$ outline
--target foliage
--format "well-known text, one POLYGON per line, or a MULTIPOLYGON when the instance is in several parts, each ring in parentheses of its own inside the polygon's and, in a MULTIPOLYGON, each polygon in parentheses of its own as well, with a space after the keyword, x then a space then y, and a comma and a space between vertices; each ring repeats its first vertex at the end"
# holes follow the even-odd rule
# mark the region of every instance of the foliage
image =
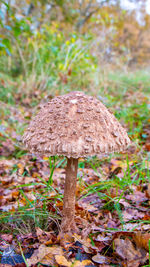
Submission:
MULTIPOLYGON (((43 38, 43 42, 47 40, 49 35, 55 35, 58 33, 60 40, 56 40, 55 44, 57 49, 70 38, 76 36, 75 38, 76 42, 80 37, 78 33, 84 34, 86 41, 90 31, 92 32, 92 36, 95 40, 96 46, 92 47, 92 51, 95 52, 101 64, 106 63, 112 64, 121 67, 122 63, 130 66, 143 63, 146 64, 149 56, 149 42, 148 38, 149 34, 149 26, 150 22, 149 15, 145 13, 144 2, 140 11, 141 18, 141 22, 137 21, 136 18, 137 14, 134 12, 128 12, 122 9, 118 1, 114 1, 113 5, 110 0, 98 1, 54 1, 26 1, 25 0, 20 2, 17 9, 15 4, 8 4, 7 1, 2 1, 1 5, 0 20, 2 27, 0 31, 0 54, 9 56, 8 68, 10 68, 14 75, 22 74, 26 75, 26 68, 31 60, 28 56, 27 50, 28 52, 31 47, 30 55, 33 51, 33 47, 29 45, 29 38, 34 39, 34 34, 35 36, 34 44, 37 40, 36 49, 34 46, 34 53, 38 49, 39 39, 43 38), (47 31, 48 36, 44 39, 42 36, 47 31), (13 70, 14 62, 16 66, 13 70), (28 8, 25 9, 25 3, 28 8), (130 22, 132 19, 132 25, 130 22), (72 36, 69 33, 72 33, 72 36)), ((7 58, 5 57, 3 63, 7 58)))

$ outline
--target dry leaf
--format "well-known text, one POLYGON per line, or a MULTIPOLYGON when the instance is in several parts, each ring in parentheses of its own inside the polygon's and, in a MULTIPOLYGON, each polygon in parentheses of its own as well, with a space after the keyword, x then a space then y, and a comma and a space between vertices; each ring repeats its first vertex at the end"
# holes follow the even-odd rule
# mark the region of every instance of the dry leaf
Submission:
POLYGON ((143 248, 148 251, 149 251, 149 247, 150 233, 145 233, 137 232, 133 237, 134 240, 137 246, 143 248))
POLYGON ((142 259, 142 255, 139 251, 135 249, 132 243, 129 239, 126 238, 125 240, 123 239, 116 238, 114 241, 114 244, 116 253, 121 259, 126 261, 128 267, 138 267, 142 259))
MULTIPOLYGON (((91 247, 91 240, 88 238, 84 238, 79 235, 75 233, 74 232, 73 238, 74 236, 75 243, 77 241, 82 244, 83 248, 86 249, 84 248, 90 249, 91 247)), ((87 253, 89 253, 88 251, 87 253)))
POLYGON ((122 212, 124 221, 126 222, 134 219, 134 220, 138 219, 142 219, 144 216, 144 212, 141 212, 136 209, 127 208, 127 209, 122 212))
POLYGON ((106 263, 107 265, 108 262, 107 257, 104 256, 99 254, 99 253, 95 255, 92 257, 92 259, 93 261, 100 264, 105 264, 106 263))
POLYGON ((41 245, 37 250, 35 250, 31 257, 28 259, 27 260, 28 265, 30 266, 36 264, 42 260, 43 258, 47 253, 47 247, 45 245, 41 245))
POLYGON ((67 261, 67 260, 64 256, 60 255, 55 255, 55 259, 58 264, 66 267, 70 267, 72 264, 72 262, 67 261))
POLYGON ((52 257, 50 256, 61 255, 63 254, 63 251, 61 247, 57 246, 50 247, 46 247, 46 246, 42 244, 37 250, 36 249, 30 259, 27 259, 27 262, 29 266, 36 264, 39 262, 41 262, 48 261, 48 257, 51 263, 52 257))
POLYGON ((78 261, 76 261, 73 263, 73 267, 85 267, 89 265, 93 265, 91 261, 89 260, 83 260, 82 262, 78 261))
POLYGON ((107 242, 113 239, 111 238, 113 237, 104 236, 100 234, 95 238, 96 241, 103 242, 107 242))
POLYGON ((57 237, 57 240, 60 244, 61 246, 67 249, 69 246, 70 248, 70 243, 71 245, 74 241, 74 238, 71 233, 63 233, 61 231, 57 237))
POLYGON ((51 267, 51 265, 56 267, 57 266, 56 263, 55 259, 53 254, 49 254, 45 255, 45 256, 40 262, 41 264, 46 265, 50 265, 51 267))
POLYGON ((129 195, 126 195, 125 198, 126 199, 130 201, 134 202, 138 204, 143 202, 149 199, 146 197, 145 191, 144 193, 140 191, 139 192, 135 186, 132 186, 132 188, 134 191, 134 193, 129 195))
POLYGON ((40 243, 44 244, 48 241, 51 241, 49 240, 53 237, 52 236, 51 232, 47 232, 42 230, 38 227, 36 229, 36 234, 40 243))
POLYGON ((88 203, 85 203, 81 201, 79 203, 78 201, 78 205, 79 209, 80 207, 84 209, 84 210, 89 212, 93 212, 93 213, 98 210, 97 208, 92 205, 88 203))

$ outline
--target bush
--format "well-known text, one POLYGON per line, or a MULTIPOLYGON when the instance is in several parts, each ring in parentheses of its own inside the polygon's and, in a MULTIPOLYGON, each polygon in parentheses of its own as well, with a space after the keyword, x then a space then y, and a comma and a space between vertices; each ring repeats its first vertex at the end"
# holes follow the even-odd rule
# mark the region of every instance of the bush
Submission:
POLYGON ((92 56, 90 52, 92 45, 92 36, 80 36, 76 33, 67 34, 67 36, 61 32, 59 25, 54 22, 49 25, 42 25, 42 28, 31 32, 31 27, 26 25, 29 21, 20 20, 19 22, 13 20, 13 26, 7 35, 9 36, 10 53, 8 54, 6 50, 1 53, 1 61, 2 59, 1 71, 5 72, 7 71, 13 77, 19 78, 18 77, 22 76, 26 84, 26 90, 29 92, 37 88, 41 90, 47 90, 49 91, 58 90, 59 93, 73 89, 79 89, 84 87, 88 87, 91 75, 97 66, 96 62, 96 58, 92 56), (6 69, 6 63, 8 67, 6 69))

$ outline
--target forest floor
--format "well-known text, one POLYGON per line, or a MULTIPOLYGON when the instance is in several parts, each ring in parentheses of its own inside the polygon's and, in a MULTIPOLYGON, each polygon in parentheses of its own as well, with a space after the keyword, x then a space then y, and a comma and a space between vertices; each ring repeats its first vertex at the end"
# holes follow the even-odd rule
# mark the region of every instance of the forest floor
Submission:
POLYGON ((112 155, 102 160, 96 157, 79 160, 76 196, 76 213, 75 220, 81 234, 66 235, 60 240, 58 236, 62 214, 66 159, 62 157, 48 158, 36 157, 24 150, 21 138, 26 126, 37 109, 37 103, 45 102, 54 97, 55 93, 47 96, 47 92, 42 92, 37 88, 29 92, 22 94, 22 90, 16 91, 18 84, 14 81, 0 77, 0 158, 0 266, 72 266, 76 267, 85 266, 126 266, 131 267, 150 266, 150 145, 150 82, 145 76, 141 76, 135 75, 123 75, 111 74, 100 94, 93 92, 87 92, 100 98, 126 128, 130 137, 134 144, 124 153, 112 155))

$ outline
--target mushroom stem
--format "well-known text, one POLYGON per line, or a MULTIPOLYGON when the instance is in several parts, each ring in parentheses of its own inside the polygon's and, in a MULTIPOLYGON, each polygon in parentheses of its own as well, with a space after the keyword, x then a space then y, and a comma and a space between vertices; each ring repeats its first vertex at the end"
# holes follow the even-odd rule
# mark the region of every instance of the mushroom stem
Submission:
POLYGON ((76 189, 77 173, 78 163, 78 159, 72 158, 67 158, 66 176, 65 183, 64 193, 63 206, 63 214, 61 226, 61 231, 64 232, 70 232, 71 230, 75 230, 76 228, 74 220, 75 210, 75 195, 76 189))

